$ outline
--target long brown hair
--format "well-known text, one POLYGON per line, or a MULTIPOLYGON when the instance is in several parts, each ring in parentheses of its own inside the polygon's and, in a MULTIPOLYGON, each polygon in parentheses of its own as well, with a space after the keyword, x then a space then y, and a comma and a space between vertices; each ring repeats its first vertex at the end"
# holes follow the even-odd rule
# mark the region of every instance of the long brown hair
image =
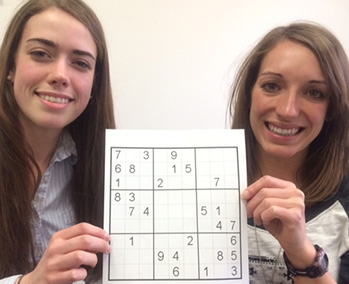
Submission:
POLYGON ((305 22, 298 22, 285 26, 277 27, 268 32, 250 52, 240 67, 236 75, 229 104, 230 116, 232 120, 232 128, 241 128, 245 129, 247 153, 248 175, 248 180, 251 184, 259 170, 255 152, 256 140, 252 131, 249 119, 250 111, 252 90, 256 81, 262 62, 267 53, 281 41, 290 40, 302 44, 311 50, 318 59, 329 88, 329 107, 327 113, 327 117, 322 130, 318 136, 310 145, 307 157, 304 163, 298 171, 297 178, 306 196, 306 204, 310 205, 326 199, 335 193, 339 184, 348 173, 349 162, 349 63, 343 47, 335 36, 325 28, 315 23, 305 22))
MULTIPOLYGON (((36 191, 41 179, 41 175, 30 148, 24 140, 23 130, 18 118, 18 106, 14 99, 12 84, 6 79, 11 70, 15 69, 15 55, 26 23, 34 15, 40 13, 51 7, 55 7, 70 14, 86 26, 89 30, 97 46, 97 56, 94 81, 92 91, 92 98, 89 104, 82 114, 67 127, 77 146, 78 161, 74 168, 72 197, 78 222, 84 221, 102 227, 103 223, 103 193, 105 128, 115 128, 108 54, 103 29, 95 13, 81 0, 28 0, 17 12, 10 23, 4 37, 0 52, 0 187, 0 278, 33 270, 32 262, 35 266, 33 241, 30 226, 32 193, 36 191)), ((100 276, 100 266, 91 276, 100 276)))

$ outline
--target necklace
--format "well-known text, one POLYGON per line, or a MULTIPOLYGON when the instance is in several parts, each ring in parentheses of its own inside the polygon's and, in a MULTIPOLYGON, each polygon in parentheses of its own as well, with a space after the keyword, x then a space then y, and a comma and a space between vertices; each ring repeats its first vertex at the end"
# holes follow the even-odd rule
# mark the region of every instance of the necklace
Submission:
POLYGON ((271 281, 268 281, 265 270, 264 269, 262 262, 260 250, 258 237, 257 232, 257 228, 255 222, 254 224, 254 228, 256 241, 257 249, 259 257, 260 264, 262 269, 263 276, 266 284, 270 284, 269 283, 273 284, 274 282, 275 272, 276 274, 277 260, 279 259, 281 252, 282 248, 281 245, 278 253, 277 258, 278 259, 275 259, 273 271, 271 281))

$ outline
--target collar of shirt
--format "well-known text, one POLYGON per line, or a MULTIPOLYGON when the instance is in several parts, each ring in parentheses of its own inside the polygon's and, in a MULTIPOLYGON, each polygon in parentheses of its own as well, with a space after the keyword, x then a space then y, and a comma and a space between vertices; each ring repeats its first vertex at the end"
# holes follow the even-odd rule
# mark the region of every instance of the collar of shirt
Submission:
POLYGON ((77 152, 75 143, 68 131, 64 131, 61 136, 59 140, 54 154, 51 160, 50 165, 56 162, 60 162, 67 158, 71 157, 71 162, 74 166, 75 165, 77 161, 77 152))

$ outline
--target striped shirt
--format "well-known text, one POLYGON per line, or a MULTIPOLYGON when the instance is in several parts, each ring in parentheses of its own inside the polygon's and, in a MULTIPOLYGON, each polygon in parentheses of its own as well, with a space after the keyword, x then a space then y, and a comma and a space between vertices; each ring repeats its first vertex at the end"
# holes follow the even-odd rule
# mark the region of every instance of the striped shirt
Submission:
MULTIPOLYGON (((59 141, 55 152, 48 168, 44 174, 40 183, 38 190, 32 203, 33 217, 31 221, 33 235, 35 247, 35 257, 38 264, 43 255, 51 239, 52 235, 56 232, 69 227, 76 223, 75 215, 71 201, 70 194, 71 181, 73 173, 73 166, 77 161, 77 155, 75 143, 68 132, 64 132, 59 141)), ((14 284, 20 275, 15 275, 10 277, 0 280, 0 284, 14 284)))

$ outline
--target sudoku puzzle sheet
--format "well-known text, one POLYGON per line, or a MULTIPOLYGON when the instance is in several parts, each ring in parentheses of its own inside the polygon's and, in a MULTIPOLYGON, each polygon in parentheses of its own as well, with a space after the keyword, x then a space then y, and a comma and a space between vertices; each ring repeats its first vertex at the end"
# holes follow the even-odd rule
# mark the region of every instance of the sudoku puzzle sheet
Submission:
POLYGON ((240 200, 241 191, 246 187, 246 166, 243 130, 187 130, 183 131, 155 130, 107 130, 106 138, 105 194, 104 227, 111 236, 112 253, 104 256, 103 271, 103 283, 202 283, 248 283, 248 276, 246 216, 245 203, 240 200))

